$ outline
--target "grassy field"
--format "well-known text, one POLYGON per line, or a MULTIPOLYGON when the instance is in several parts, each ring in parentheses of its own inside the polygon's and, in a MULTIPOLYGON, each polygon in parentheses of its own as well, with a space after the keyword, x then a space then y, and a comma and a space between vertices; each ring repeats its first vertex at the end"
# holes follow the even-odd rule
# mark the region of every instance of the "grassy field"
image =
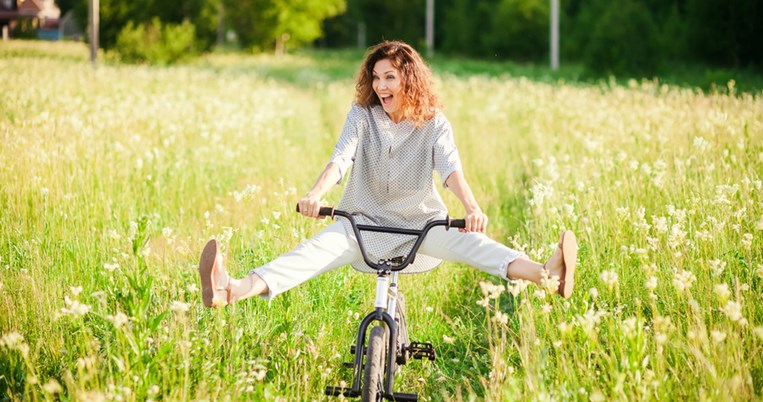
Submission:
MULTIPOLYGON (((212 237, 223 240, 230 272, 238 276, 288 250, 326 225, 294 214, 294 205, 326 164, 352 102, 352 73, 360 60, 345 57, 213 55, 188 65, 165 68, 101 64, 93 71, 83 44, 0 43, 0 346, 0 400, 327 400, 322 389, 352 379, 340 362, 348 361, 358 320, 373 306, 374 279, 344 266, 267 302, 255 298, 218 311, 202 307, 197 270, 200 248, 212 237)), ((532 285, 505 282, 451 262, 431 272, 403 279, 412 339, 433 341, 439 357, 434 363, 416 361, 402 368, 396 390, 421 394, 421 400, 760 400, 763 388, 763 93, 736 93, 732 82, 720 93, 661 85, 652 81, 577 85, 492 75, 451 74, 437 73, 437 86, 456 135, 467 178, 491 222, 487 234, 542 261, 551 255, 561 229, 574 229, 581 245, 575 295, 566 302, 532 285)), ((443 194, 455 217, 464 213, 452 194, 443 194)), ((326 196, 328 205, 340 200, 341 187, 326 196)))

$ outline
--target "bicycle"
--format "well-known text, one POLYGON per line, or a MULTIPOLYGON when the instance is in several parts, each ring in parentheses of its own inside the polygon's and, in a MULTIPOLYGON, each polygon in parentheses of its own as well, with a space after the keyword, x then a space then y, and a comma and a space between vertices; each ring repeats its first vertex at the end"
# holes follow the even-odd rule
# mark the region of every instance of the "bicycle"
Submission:
POLYGON ((377 271, 377 283, 374 310, 366 315, 361 322, 357 332, 356 345, 351 347, 351 352, 354 356, 354 362, 344 364, 353 368, 353 380, 350 388, 338 386, 327 386, 324 393, 330 396, 361 397, 362 401, 379 401, 385 399, 394 401, 417 402, 418 394, 394 392, 394 376, 398 366, 404 365, 411 359, 428 359, 434 362, 436 354, 431 342, 409 342, 407 324, 405 317, 403 293, 398 290, 398 273, 414 262, 416 254, 429 230, 438 226, 445 226, 447 230, 451 228, 465 228, 464 219, 445 219, 430 221, 420 230, 357 224, 352 214, 329 207, 321 207, 318 214, 336 219, 336 215, 349 220, 365 263, 377 271), (368 257, 362 241, 361 231, 388 233, 415 236, 416 240, 407 256, 384 259, 374 262, 368 257), (371 330, 368 339, 368 347, 365 341, 368 328, 374 322, 381 323, 371 330), (390 316, 391 311, 395 311, 395 317, 390 316))

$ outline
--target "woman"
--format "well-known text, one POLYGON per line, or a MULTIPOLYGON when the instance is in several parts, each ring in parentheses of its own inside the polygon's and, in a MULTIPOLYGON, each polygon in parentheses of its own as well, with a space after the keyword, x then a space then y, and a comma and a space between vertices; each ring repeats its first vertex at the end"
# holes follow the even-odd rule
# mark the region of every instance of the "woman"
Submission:
MULTIPOLYGON (((414 264, 403 271, 409 273, 430 270, 444 259, 468 264, 496 276, 507 279, 523 279, 554 288, 558 280, 557 293, 566 298, 570 296, 573 288, 577 244, 573 232, 564 232, 555 253, 544 265, 489 238, 484 234, 488 219, 477 203, 463 174, 451 127, 444 115, 439 110, 439 102, 431 87, 431 72, 418 53, 406 43, 385 41, 369 50, 357 76, 355 103, 349 112, 341 135, 329 162, 313 186, 297 204, 302 215, 319 219, 320 197, 336 183, 340 183, 352 165, 339 209, 355 214, 358 223, 419 229, 429 220, 445 218, 447 211, 432 179, 432 170, 438 172, 444 186, 452 191, 464 206, 466 227, 458 231, 446 231, 442 226, 432 229, 418 251, 414 264)), ((244 279, 232 279, 225 270, 219 244, 215 239, 208 242, 201 255, 200 266, 203 301, 207 307, 219 307, 257 295, 269 299, 322 273, 349 264, 362 271, 373 272, 364 263, 356 240, 348 222, 342 218, 290 252, 252 271, 244 279)), ((373 259, 398 257, 410 250, 411 238, 406 236, 370 233, 363 236, 364 245, 373 259)))

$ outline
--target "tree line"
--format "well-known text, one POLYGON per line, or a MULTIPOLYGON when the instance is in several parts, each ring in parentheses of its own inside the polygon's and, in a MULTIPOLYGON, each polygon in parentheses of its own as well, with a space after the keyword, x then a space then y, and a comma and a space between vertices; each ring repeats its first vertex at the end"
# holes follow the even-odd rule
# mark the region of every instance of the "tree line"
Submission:
MULTIPOLYGON (((763 3, 758 0, 560 0, 561 61, 580 63, 596 73, 657 73, 677 63, 700 63, 712 66, 739 68, 763 68, 763 3)), ((100 0, 101 44, 108 49, 117 45, 120 34, 129 27, 183 24, 192 28, 193 50, 204 52, 225 41, 227 31, 235 32, 236 42, 242 49, 260 51, 281 50, 309 45, 334 48, 373 44, 383 39, 402 39, 421 49, 425 48, 425 0, 183 0, 172 2, 160 2, 148 0, 100 0)), ((549 30, 550 0, 435 0, 435 51, 441 54, 538 63, 546 63, 549 56, 549 30)), ((57 0, 63 12, 72 8, 82 21, 86 21, 88 0, 57 0)))

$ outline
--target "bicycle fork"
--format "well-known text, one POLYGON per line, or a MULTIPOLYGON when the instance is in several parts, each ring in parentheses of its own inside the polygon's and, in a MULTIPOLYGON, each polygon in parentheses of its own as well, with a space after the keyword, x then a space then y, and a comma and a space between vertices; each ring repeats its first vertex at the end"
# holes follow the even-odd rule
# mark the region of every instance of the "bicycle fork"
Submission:
POLYGON ((360 382, 362 377, 363 359, 366 347, 365 339, 368 327, 373 321, 382 321, 388 326, 387 351, 384 387, 385 395, 393 395, 394 383, 394 367, 397 354, 397 346, 398 327, 393 316, 388 313, 395 311, 397 300, 397 290, 398 272, 390 273, 380 273, 377 277, 376 297, 374 305, 375 310, 364 317, 358 331, 357 345, 362 345, 356 348, 352 390, 360 392, 360 382))

